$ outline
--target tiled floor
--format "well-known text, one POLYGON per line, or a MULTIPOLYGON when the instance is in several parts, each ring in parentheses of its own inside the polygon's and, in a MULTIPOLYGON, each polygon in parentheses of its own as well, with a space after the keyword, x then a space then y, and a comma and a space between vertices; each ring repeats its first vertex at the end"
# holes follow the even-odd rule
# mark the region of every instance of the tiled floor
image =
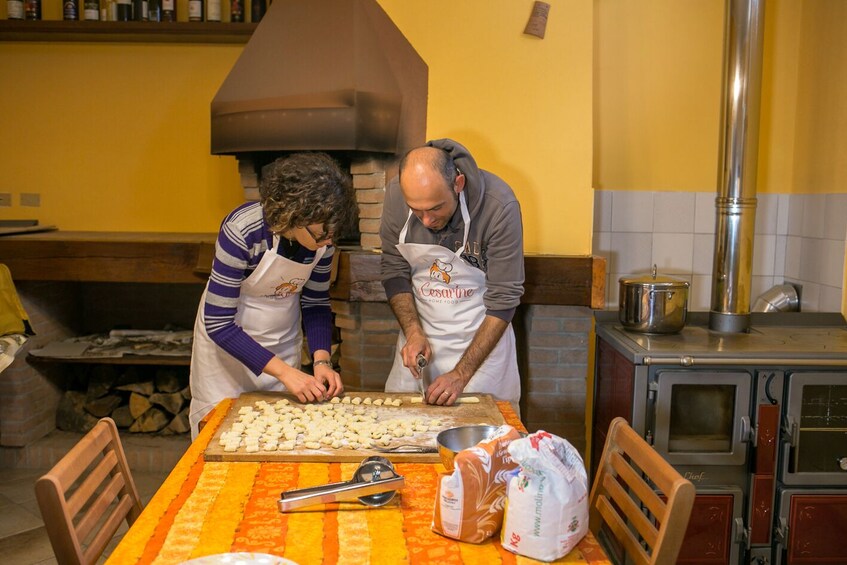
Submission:
MULTIPOLYGON (((11 457, 8 448, 4 448, 4 466, 0 466, 0 557, 0 562, 21 565, 57 564, 35 498, 34 487, 35 480, 50 468, 78 439, 80 435, 61 432, 54 432, 11 457), (16 461, 15 467, 9 467, 9 458, 16 461), (39 463, 32 466, 28 462, 39 463)), ((188 437, 161 437, 137 434, 121 437, 132 474, 142 500, 145 505, 162 483, 179 457, 188 445, 188 437)), ((102 563, 126 531, 125 524, 118 532, 99 562, 102 563)))

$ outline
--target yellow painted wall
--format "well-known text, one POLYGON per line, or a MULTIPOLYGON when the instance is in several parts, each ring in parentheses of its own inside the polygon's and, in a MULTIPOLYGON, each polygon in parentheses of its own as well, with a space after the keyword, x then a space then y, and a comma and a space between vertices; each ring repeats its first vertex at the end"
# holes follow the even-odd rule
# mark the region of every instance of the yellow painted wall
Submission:
POLYGON ((10 111, 3 112, 0 139, 0 191, 13 193, 13 208, 0 208, 0 217, 34 218, 65 230, 214 232, 224 214, 243 199, 234 158, 209 155, 209 103, 242 47, 211 45, 159 45, 56 43, 0 43, 0 76, 4 77, 0 103, 10 111), (19 193, 40 193, 41 208, 19 207, 19 193))
MULTIPOLYGON (((241 200, 234 158, 209 155, 209 103, 241 50, 241 46, 80 43, 0 43, 0 108, 0 191, 13 193, 13 208, 0 208, 0 218, 35 218, 66 230, 183 231, 216 231, 221 217, 241 200), (40 193, 41 208, 20 207, 20 193, 40 193)), ((429 65, 428 137, 454 137, 469 146, 482 166, 497 173, 513 186, 523 206, 527 252, 589 254, 593 196, 591 184, 592 136, 592 6, 590 0, 553 0, 545 40, 523 35, 533 0, 380 0, 383 7, 429 65)))
MULTIPOLYGON (((720 119, 724 1, 680 2, 676 0, 621 0, 613 2, 595 0, 595 132, 594 187, 601 190, 707 191, 716 189, 720 119)), ((847 34, 843 33, 847 4, 842 0, 768 0, 766 4, 758 178, 757 191, 764 193, 847 193, 847 34)))
POLYGON ((723 30, 723 2, 716 0, 703 1, 655 0, 595 0, 595 126, 594 187, 603 190, 641 190, 700 191, 714 189, 716 175, 718 147, 723 30))

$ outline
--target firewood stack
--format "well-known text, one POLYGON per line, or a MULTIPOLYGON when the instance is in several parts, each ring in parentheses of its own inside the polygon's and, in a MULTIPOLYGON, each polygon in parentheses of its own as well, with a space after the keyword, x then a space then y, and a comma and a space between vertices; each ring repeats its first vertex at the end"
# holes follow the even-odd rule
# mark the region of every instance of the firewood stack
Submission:
POLYGON ((187 369, 183 367, 160 366, 156 367, 108 365, 91 365, 84 373, 71 378, 72 382, 62 397, 57 412, 57 427, 62 430, 85 433, 93 427, 100 418, 108 416, 115 420, 117 426, 130 432, 151 433, 166 435, 187 433, 189 429, 188 413, 190 401, 187 369))

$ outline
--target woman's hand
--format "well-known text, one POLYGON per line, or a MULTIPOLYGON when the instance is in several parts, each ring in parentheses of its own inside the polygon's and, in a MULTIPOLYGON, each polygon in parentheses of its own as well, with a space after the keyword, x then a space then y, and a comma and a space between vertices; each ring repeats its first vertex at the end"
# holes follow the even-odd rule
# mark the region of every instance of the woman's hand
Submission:
POLYGON ((275 356, 265 367, 262 371, 275 377, 286 387, 287 391, 295 395, 299 401, 304 403, 313 402, 319 402, 325 400, 327 392, 326 388, 320 380, 292 367, 279 358, 275 356))
POLYGON ((326 387, 326 399, 340 395, 343 391, 343 385, 339 373, 335 371, 331 364, 318 363, 313 365, 314 378, 326 387))
POLYGON ((311 402, 320 402, 326 399, 327 391, 325 386, 316 378, 297 370, 293 370, 280 378, 287 390, 296 396, 300 402, 306 403, 311 402))

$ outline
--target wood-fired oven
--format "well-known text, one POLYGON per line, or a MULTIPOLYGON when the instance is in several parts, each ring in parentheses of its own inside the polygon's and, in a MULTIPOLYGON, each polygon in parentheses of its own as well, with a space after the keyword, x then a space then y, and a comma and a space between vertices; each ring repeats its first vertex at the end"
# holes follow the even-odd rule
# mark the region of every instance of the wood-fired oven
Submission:
POLYGON ((708 330, 704 313, 694 313, 687 328, 675 335, 651 335, 629 332, 621 327, 614 312, 597 313, 597 332, 592 449, 592 473, 596 466, 610 420, 621 415, 697 488, 697 496, 678 564, 804 564, 833 565, 847 563, 847 545, 833 531, 847 532, 847 325, 840 314, 754 314, 751 332, 729 334, 708 330))

